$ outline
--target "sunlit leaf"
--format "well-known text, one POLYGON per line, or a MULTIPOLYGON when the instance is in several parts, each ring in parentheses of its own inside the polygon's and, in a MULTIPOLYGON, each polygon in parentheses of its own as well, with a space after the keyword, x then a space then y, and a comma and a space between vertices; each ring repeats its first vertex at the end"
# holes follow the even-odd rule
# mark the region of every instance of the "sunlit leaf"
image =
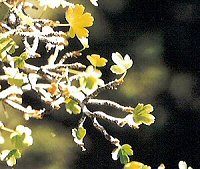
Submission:
POLYGON ((11 85, 15 85, 19 87, 21 87, 24 83, 23 79, 22 79, 8 78, 8 83, 11 85))
POLYGON ((77 133, 76 132, 77 137, 79 140, 84 138, 86 134, 86 129, 83 128, 85 127, 79 127, 77 133))
POLYGON ((130 160, 127 154, 126 154, 121 150, 120 152, 119 150, 119 155, 121 164, 125 164, 129 162, 130 160))
POLYGON ((33 139, 31 135, 32 132, 31 131, 28 127, 24 127, 23 125, 18 125, 16 128, 15 132, 11 133, 10 138, 11 138, 11 142, 15 145, 15 147, 20 149, 21 148, 32 145, 33 143, 33 139))
POLYGON ((129 55, 126 54, 124 58, 122 56, 120 53, 116 52, 117 53, 112 53, 112 59, 113 61, 116 65, 111 66, 110 70, 114 73, 117 74, 122 74, 126 72, 132 65, 133 63, 132 59, 130 59, 129 55))
POLYGON ((144 104, 140 104, 140 102, 135 108, 133 116, 134 118, 134 122, 139 125, 143 123, 147 125, 152 125, 150 124, 154 123, 155 117, 151 114, 150 114, 153 110, 153 106, 149 104, 148 104, 144 106, 144 104))
POLYGON ((12 38, 4 38, 0 39, 0 58, 3 60, 6 56, 7 53, 12 54, 16 51, 14 50, 18 48, 18 47, 15 42, 14 42, 12 38))
POLYGON ((102 67, 106 65, 107 61, 108 60, 102 57, 101 59, 100 55, 94 54, 90 55, 92 56, 88 55, 87 58, 94 67, 102 67))
POLYGON ((21 158, 21 154, 19 150, 18 149, 14 149, 12 150, 3 150, 0 155, 1 162, 2 161, 6 161, 8 166, 12 167, 13 166, 16 164, 16 159, 21 158))
POLYGON ((22 69, 25 67, 25 61, 20 57, 15 57, 15 60, 14 64, 15 62, 15 67, 22 69))
POLYGON ((19 150, 18 149, 14 149, 10 151, 6 158, 11 158, 13 155, 17 160, 17 158, 21 158, 21 154, 19 150))
POLYGON ((126 72, 126 70, 123 66, 117 65, 113 65, 113 67, 112 65, 110 69, 113 73, 118 74, 122 74, 126 72))
POLYGON ((127 144, 123 144, 125 145, 120 146, 113 150, 111 154, 112 154, 112 158, 113 160, 117 160, 119 158, 121 163, 124 164, 128 163, 130 161, 129 156, 132 156, 133 155, 133 151, 131 146, 127 144))
POLYGON ((135 161, 131 161, 133 162, 130 162, 126 164, 125 163, 124 169, 151 169, 151 167, 143 164, 143 163, 135 161))
POLYGON ((25 134, 21 134, 23 135, 16 135, 11 137, 11 141, 13 145, 14 144, 16 148, 20 148, 19 149, 23 147, 23 141, 25 138, 25 134))
POLYGON ((73 100, 69 98, 70 99, 68 99, 65 101, 66 105, 65 103, 66 110, 68 113, 73 114, 80 114, 81 112, 81 108, 76 101, 73 100))
POLYGON ((133 155, 133 151, 131 146, 128 144, 124 144, 121 148, 126 154, 130 156, 133 155))
POLYGON ((184 161, 180 161, 178 165, 179 169, 192 169, 192 167, 187 167, 187 163, 184 161))
POLYGON ((96 69, 95 70, 93 66, 88 66, 88 67, 84 73, 83 71, 83 75, 79 80, 80 86, 83 92, 87 94, 90 94, 91 93, 99 87, 97 86, 102 86, 104 83, 105 82, 101 79, 100 78, 102 74, 100 70, 96 69))
POLYGON ((83 151, 87 150, 85 149, 83 140, 86 134, 86 130, 82 127, 79 127, 78 130, 76 128, 72 129, 72 135, 74 138, 74 142, 79 145, 82 149, 82 151, 83 151))
POLYGON ((89 35, 89 31, 85 28, 90 27, 93 25, 94 19, 91 14, 92 13, 84 13, 85 7, 82 5, 76 4, 75 7, 69 7, 67 11, 66 12, 66 19, 68 22, 70 26, 69 35, 72 38, 74 38, 75 34, 79 39, 83 38, 87 38, 89 35))

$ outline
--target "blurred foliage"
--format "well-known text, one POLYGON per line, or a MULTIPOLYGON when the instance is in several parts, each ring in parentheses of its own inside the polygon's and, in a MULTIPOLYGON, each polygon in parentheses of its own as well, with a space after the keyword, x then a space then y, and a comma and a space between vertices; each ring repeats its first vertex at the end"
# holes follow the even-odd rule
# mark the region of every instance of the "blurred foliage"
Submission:
MULTIPOLYGON (((6 106, 7 114, 0 113, 0 119, 3 120, 7 127, 14 128, 18 124, 22 124, 30 126, 32 130, 34 141, 33 145, 26 151, 23 153, 25 154, 21 159, 17 161, 16 169, 23 169, 21 168, 34 169, 36 168, 41 169, 52 169, 71 168, 70 166, 72 165, 74 160, 77 158, 77 153, 70 132, 66 132, 66 128, 61 125, 62 124, 46 120, 39 121, 33 120, 29 120, 29 122, 24 120, 23 116, 18 115, 22 112, 18 112, 10 107, 6 106), (6 118, 11 117, 13 118, 6 118)), ((6 148, 11 147, 11 143, 9 140, 0 146, 0 151, 6 148)), ((0 163, 0 168, 9 169, 4 163, 0 163)), ((2 132, 5 137, 9 137, 8 133, 2 132)))

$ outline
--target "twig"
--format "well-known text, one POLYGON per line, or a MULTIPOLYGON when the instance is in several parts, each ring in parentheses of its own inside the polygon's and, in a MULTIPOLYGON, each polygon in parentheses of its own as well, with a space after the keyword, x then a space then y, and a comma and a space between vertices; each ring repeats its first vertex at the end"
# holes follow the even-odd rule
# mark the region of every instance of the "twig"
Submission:
POLYGON ((134 110, 134 108, 133 108, 129 106, 130 107, 123 106, 113 101, 107 100, 93 99, 91 99, 87 102, 90 104, 94 104, 104 106, 104 105, 113 107, 122 111, 127 112, 133 112, 134 110))
POLYGON ((30 107, 32 106, 29 106, 26 108, 19 104, 12 101, 8 99, 6 99, 2 101, 4 102, 15 109, 16 110, 17 110, 26 114, 30 117, 36 118, 37 119, 41 119, 42 117, 42 113, 46 110, 42 109, 44 110, 35 110, 30 107))
POLYGON ((119 127, 123 127, 127 122, 125 118, 119 118, 108 115, 105 113, 101 111, 96 111, 92 112, 88 110, 86 106, 85 105, 82 109, 83 113, 85 113, 88 117, 93 118, 99 118, 105 120, 109 122, 111 122, 119 126, 119 127))
POLYGON ((16 86, 11 86, 6 89, 0 92, 0 100, 7 98, 9 95, 14 94, 20 94, 21 95, 23 93, 21 89, 16 86))
POLYGON ((84 114, 83 114, 79 121, 78 128, 82 127, 86 119, 86 115, 84 114))
POLYGON ((97 88, 94 92, 86 97, 83 102, 86 103, 87 103, 89 99, 95 98, 98 94, 105 90, 112 90, 117 88, 117 86, 121 85, 123 83, 123 79, 117 79, 115 80, 110 82, 101 87, 97 88))
POLYGON ((99 124, 99 123, 96 118, 93 118, 93 126, 103 134, 106 139, 110 142, 112 143, 110 144, 113 144, 118 147, 120 145, 120 141, 116 138, 113 137, 109 134, 107 132, 103 126, 99 124))

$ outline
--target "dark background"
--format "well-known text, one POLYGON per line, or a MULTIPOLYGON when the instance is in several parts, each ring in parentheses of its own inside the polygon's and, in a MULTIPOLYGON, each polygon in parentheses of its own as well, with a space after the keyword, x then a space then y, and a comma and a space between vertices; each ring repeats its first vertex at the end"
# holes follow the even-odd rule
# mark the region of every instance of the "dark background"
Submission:
MULTIPOLYGON (((121 139, 123 143, 128 143, 133 146, 134 154, 132 160, 140 161, 151 166, 156 169, 160 163, 164 163, 167 168, 178 168, 177 164, 180 160, 184 160, 195 169, 200 168, 199 162, 200 160, 200 117, 199 112, 200 108, 199 99, 200 92, 199 88, 200 76, 200 67, 199 63, 200 59, 199 55, 200 51, 200 3, 198 0, 194 1, 171 1, 145 0, 117 1, 124 7, 113 9, 108 9, 115 5, 113 1, 109 3, 105 1, 99 1, 99 9, 97 9, 106 19, 109 24, 110 30, 106 30, 104 22, 99 24, 99 28, 105 30, 106 34, 101 43, 92 39, 91 48, 94 52, 99 52, 103 55, 111 56, 112 52, 118 51, 124 55, 127 53, 131 56, 135 63, 133 67, 132 73, 128 78, 129 82, 126 87, 127 92, 113 92, 112 99, 119 101, 125 104, 131 104, 139 102, 150 103, 154 104, 156 120, 154 124, 149 127, 143 126, 137 131, 126 128, 125 130, 115 128, 109 129, 113 135, 121 139), (161 74, 159 78, 155 78, 151 73, 147 73, 149 77, 145 77, 146 73, 144 71, 145 67, 156 67, 157 72, 161 74), (123 93, 130 93, 135 90, 140 90, 140 85, 144 85, 146 89, 139 94, 133 94, 132 97, 123 93), (146 53, 145 52, 149 47, 150 51, 146 53), (145 85, 145 83, 152 85, 152 86, 145 85), (148 90, 153 90, 150 94, 148 90), (137 80, 140 82, 137 86, 137 80), (134 74, 134 71, 139 72, 134 74)), ((95 131, 89 122, 88 126, 92 129, 88 133, 92 142, 91 149, 81 155, 74 168, 121 168, 118 161, 114 162, 111 158, 110 152, 114 149, 99 133, 95 131)), ((96 32, 91 32, 91 37, 96 32)), ((109 73, 107 77, 112 77, 109 73)), ((108 93, 103 96, 108 96, 108 93)), ((103 32, 101 36, 104 36, 103 32)))

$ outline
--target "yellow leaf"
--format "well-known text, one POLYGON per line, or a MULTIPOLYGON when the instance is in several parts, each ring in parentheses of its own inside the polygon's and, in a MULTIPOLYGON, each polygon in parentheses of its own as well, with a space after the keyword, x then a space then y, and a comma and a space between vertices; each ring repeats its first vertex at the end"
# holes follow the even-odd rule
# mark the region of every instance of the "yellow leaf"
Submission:
POLYGON ((94 19, 91 15, 90 13, 84 13, 85 7, 82 5, 76 4, 74 8, 70 6, 66 12, 66 19, 68 22, 70 26, 69 35, 72 38, 76 35, 79 39, 88 37, 89 35, 89 31, 85 28, 87 27, 91 27, 93 24, 94 19))
POLYGON ((93 66, 98 67, 102 67, 106 65, 107 61, 108 60, 102 57, 101 59, 100 55, 94 54, 90 55, 92 56, 88 55, 87 58, 93 66))

